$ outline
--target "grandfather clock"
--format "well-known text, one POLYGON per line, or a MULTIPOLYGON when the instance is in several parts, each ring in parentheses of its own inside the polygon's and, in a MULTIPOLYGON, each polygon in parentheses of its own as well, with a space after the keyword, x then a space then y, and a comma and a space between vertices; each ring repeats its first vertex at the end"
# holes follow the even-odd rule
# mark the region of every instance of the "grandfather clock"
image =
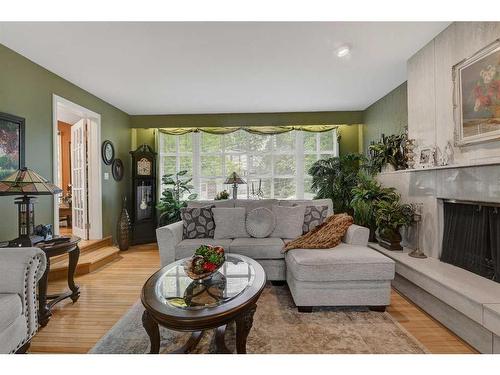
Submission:
POLYGON ((133 206, 132 211, 132 244, 138 244, 156 242, 156 154, 149 145, 143 144, 136 150, 130 152, 132 159, 132 202, 133 206))

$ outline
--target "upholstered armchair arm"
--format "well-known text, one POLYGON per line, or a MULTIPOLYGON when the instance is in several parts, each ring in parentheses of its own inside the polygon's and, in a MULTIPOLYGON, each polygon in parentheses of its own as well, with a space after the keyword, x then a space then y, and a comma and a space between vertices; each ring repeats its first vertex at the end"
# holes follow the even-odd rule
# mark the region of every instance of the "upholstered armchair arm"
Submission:
POLYGON ((0 293, 15 293, 21 296, 23 305, 23 314, 26 316, 28 329, 26 340, 29 340, 36 332, 38 328, 38 316, 37 283, 43 275, 46 267, 46 257, 44 252, 38 248, 5 248, 0 250, 0 293))
POLYGON ((175 247, 178 243, 182 241, 183 235, 183 223, 184 222, 181 221, 161 227, 156 229, 156 233, 157 239, 160 255, 161 265, 162 267, 170 263, 174 262, 176 258, 175 253, 175 247))
POLYGON ((368 228, 354 224, 352 224, 348 229, 342 241, 347 244, 363 246, 367 246, 370 232, 368 228))

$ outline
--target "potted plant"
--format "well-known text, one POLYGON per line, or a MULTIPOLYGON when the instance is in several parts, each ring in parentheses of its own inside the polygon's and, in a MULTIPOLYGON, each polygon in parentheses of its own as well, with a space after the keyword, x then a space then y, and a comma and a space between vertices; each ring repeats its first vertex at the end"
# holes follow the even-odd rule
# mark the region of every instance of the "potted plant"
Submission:
POLYGON ((330 198, 333 202, 333 208, 335 213, 347 212, 352 214, 351 202, 352 198, 352 189, 358 184, 358 173, 360 169, 360 164, 365 161, 365 157, 360 154, 351 153, 337 157, 333 157, 328 159, 322 159, 315 162, 310 168, 308 172, 312 177, 312 190, 316 192, 316 199, 330 198))
POLYGON ((407 168, 406 160, 404 154, 404 147, 407 137, 406 133, 394 134, 386 137, 383 133, 380 141, 369 146, 370 162, 373 170, 377 172, 384 171, 398 170, 407 168))
POLYGON ((165 190, 163 191, 157 207, 161 213, 158 222, 160 226, 170 224, 181 220, 180 209, 187 206, 187 201, 196 199, 197 194, 190 192, 194 188, 191 184, 192 178, 183 177, 187 174, 187 170, 182 170, 175 174, 167 174, 162 177, 162 184, 166 186, 165 190), (185 200, 184 198, 187 193, 188 195, 185 200))
POLYGON ((377 227, 377 239, 380 245, 390 250, 402 250, 401 242, 402 238, 399 230, 403 227, 407 227, 411 224, 413 216, 413 209, 411 205, 402 203, 398 194, 395 199, 385 200, 380 200, 375 203, 375 219, 377 227))
POLYGON ((226 190, 224 190, 220 192, 214 197, 214 200, 225 200, 229 199, 229 192, 226 190))
POLYGON ((376 204, 380 201, 391 201, 399 199, 398 195, 395 188, 388 188, 384 187, 373 178, 373 176, 364 171, 360 171, 358 177, 358 185, 352 189, 352 195, 351 206, 353 210, 353 218, 355 223, 359 225, 364 226, 370 229, 370 235, 369 239, 371 242, 375 241, 375 232, 377 228, 376 219, 376 204))

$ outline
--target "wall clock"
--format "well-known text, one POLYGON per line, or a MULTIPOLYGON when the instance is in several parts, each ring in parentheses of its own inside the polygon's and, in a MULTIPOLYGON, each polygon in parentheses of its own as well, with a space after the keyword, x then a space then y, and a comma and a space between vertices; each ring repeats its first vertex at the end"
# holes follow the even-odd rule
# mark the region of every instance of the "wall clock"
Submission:
POLYGON ((123 177, 124 172, 124 168, 123 163, 121 160, 122 159, 114 159, 112 163, 112 172, 113 178, 117 181, 121 181, 123 177))
POLYGON ((102 155, 103 162, 107 165, 109 165, 114 161, 115 153, 114 147, 111 141, 107 140, 103 142, 101 151, 102 155))

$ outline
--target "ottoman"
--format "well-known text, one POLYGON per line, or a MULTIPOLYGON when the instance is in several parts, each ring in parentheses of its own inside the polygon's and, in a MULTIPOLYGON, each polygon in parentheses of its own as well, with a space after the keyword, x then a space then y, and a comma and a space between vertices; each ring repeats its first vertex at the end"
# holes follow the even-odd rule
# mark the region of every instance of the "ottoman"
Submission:
POLYGON ((342 243, 333 249, 297 249, 291 250, 286 253, 287 282, 296 305, 301 312, 311 312, 313 306, 369 306, 372 310, 385 311, 385 306, 390 305, 391 282, 395 273, 395 262, 382 254, 365 246, 342 243))

